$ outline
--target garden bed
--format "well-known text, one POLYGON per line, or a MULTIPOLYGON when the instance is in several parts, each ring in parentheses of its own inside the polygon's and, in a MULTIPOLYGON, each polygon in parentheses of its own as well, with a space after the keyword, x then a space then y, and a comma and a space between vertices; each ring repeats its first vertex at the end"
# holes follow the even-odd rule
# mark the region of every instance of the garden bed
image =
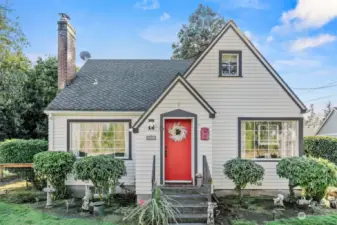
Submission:
MULTIPOLYGON (((289 219, 291 218, 296 219, 300 216, 306 215, 305 217, 316 215, 331 215, 336 214, 337 218, 337 209, 329 209, 317 206, 313 208, 300 208, 295 205, 297 204, 289 204, 285 203, 285 207, 275 207, 272 197, 268 196, 264 196, 254 197, 245 196, 243 204, 240 206, 238 203, 237 196, 227 196, 225 197, 219 198, 220 204, 218 209, 220 214, 217 216, 216 220, 217 224, 224 225, 229 224, 229 220, 236 225, 255 225, 270 224, 275 225, 284 223, 267 223, 265 222, 283 219, 289 219)), ((306 224, 304 223, 293 223, 296 224, 306 224)), ((292 222, 287 224, 293 224, 292 222)))

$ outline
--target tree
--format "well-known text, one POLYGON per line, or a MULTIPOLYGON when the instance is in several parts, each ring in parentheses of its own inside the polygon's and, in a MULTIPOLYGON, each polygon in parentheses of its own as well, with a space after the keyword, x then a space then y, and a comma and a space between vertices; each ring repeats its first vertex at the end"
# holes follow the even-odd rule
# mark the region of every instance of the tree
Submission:
POLYGON ((323 109, 324 113, 324 118, 323 117, 322 122, 326 119, 325 118, 327 118, 327 117, 331 111, 332 110, 332 106, 330 100, 326 105, 325 109, 323 109))
POLYGON ((213 11, 210 7, 200 4, 197 9, 189 18, 189 24, 183 24, 182 27, 178 33, 178 37, 179 41, 172 44, 173 52, 172 59, 195 59, 199 57, 204 50, 208 47, 211 42, 219 32, 225 25, 226 23, 223 17, 213 11))
POLYGON ((320 121, 319 117, 316 114, 314 108, 314 104, 311 104, 310 107, 307 117, 305 120, 305 125, 308 127, 315 127, 319 125, 320 121))
POLYGON ((10 19, 7 15, 13 11, 5 5, 0 5, 0 76, 6 71, 17 70, 23 70, 28 69, 29 64, 27 59, 22 52, 22 48, 28 46, 28 42, 25 36, 22 31, 18 21, 18 17, 14 20, 10 19))
POLYGON ((5 139, 14 138, 30 139, 31 138, 47 138, 47 131, 48 121, 46 116, 43 111, 49 103, 56 95, 58 90, 57 85, 57 59, 54 57, 49 57, 44 60, 40 58, 37 61, 35 66, 27 71, 6 72, 0 79, 0 141, 5 139))

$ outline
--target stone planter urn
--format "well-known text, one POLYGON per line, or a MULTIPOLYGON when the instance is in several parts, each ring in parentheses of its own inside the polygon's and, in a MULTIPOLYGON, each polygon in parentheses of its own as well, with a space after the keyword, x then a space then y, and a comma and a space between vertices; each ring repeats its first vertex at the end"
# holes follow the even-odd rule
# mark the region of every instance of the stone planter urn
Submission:
POLYGON ((105 205, 104 201, 97 201, 99 202, 94 202, 93 205, 93 214, 96 216, 104 216, 105 206, 105 205))
POLYGON ((47 187, 42 190, 47 193, 47 199, 45 208, 51 208, 53 207, 52 198, 52 192, 53 194, 56 190, 52 187, 47 187))

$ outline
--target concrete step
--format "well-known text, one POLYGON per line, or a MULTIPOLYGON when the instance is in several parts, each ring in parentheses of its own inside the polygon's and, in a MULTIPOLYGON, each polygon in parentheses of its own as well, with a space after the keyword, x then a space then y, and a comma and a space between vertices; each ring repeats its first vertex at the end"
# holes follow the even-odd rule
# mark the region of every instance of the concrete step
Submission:
POLYGON ((176 216, 176 218, 177 222, 182 223, 190 223, 188 224, 195 223, 207 223, 207 213, 203 214, 181 214, 176 216))
POLYGON ((206 194, 175 194, 171 195, 167 195, 168 197, 172 199, 173 204, 179 203, 180 204, 200 204, 207 203, 208 201, 208 195, 206 194))
MULTIPOLYGON (((180 225, 208 225, 205 223, 179 223, 177 224, 180 225)), ((171 225, 178 225, 174 223, 173 223, 168 224, 171 225)))
POLYGON ((164 194, 170 195, 175 194, 206 194, 210 191, 205 187, 189 186, 182 187, 176 186, 175 186, 162 186, 160 188, 164 194))
POLYGON ((207 203, 196 203, 194 204, 174 204, 174 205, 180 213, 181 214, 203 214, 207 213, 208 205, 207 203))

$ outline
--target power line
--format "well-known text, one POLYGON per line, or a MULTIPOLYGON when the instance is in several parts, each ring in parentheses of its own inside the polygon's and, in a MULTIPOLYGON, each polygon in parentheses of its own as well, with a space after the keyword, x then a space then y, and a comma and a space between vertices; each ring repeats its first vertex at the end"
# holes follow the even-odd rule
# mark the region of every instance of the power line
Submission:
POLYGON ((299 90, 313 90, 322 89, 329 88, 337 86, 337 81, 335 81, 330 83, 329 83, 325 85, 316 87, 308 88, 294 88, 292 89, 299 90))
POLYGON ((317 98, 311 99, 304 102, 309 102, 323 99, 328 98, 336 95, 327 95, 329 96, 325 96, 317 98))

